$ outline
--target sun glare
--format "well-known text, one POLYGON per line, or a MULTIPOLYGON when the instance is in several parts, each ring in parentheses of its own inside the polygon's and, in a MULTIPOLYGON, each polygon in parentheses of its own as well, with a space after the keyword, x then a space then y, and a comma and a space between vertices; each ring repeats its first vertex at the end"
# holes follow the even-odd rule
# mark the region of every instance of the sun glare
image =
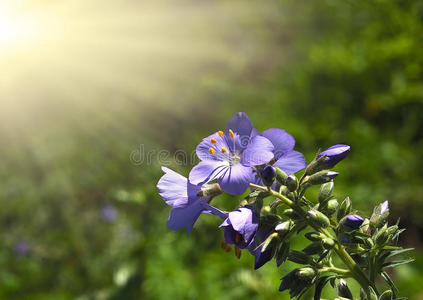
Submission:
POLYGON ((18 47, 29 43, 34 40, 37 36, 37 30, 40 24, 37 24, 37 20, 25 15, 21 16, 13 12, 2 9, 0 12, 0 48, 18 47))

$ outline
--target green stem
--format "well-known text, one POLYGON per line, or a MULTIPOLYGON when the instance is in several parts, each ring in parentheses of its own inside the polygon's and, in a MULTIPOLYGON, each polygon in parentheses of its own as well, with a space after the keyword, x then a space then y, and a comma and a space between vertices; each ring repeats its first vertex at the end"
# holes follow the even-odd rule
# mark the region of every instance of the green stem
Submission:
MULTIPOLYGON (((344 246, 337 242, 333 248, 335 252, 340 258, 347 267, 351 273, 352 277, 360 284, 364 291, 367 291, 369 286, 370 286, 378 293, 374 284, 375 283, 371 283, 363 271, 349 254, 346 250, 344 246)), ((257 190, 269 191, 271 195, 276 197, 281 201, 276 201, 271 204, 282 203, 288 206, 293 209, 301 216, 305 217, 306 213, 303 209, 294 202, 277 192, 273 190, 269 190, 265 187, 253 184, 249 186, 257 190)), ((322 233, 328 237, 336 241, 336 240, 329 231, 324 228, 321 228, 312 223, 308 224, 318 231, 322 233)))

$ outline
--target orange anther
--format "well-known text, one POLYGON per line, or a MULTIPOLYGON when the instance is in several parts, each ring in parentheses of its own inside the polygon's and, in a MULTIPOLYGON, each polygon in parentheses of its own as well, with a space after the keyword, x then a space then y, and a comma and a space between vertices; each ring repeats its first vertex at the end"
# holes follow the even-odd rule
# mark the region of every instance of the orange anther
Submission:
POLYGON ((215 149, 213 148, 209 148, 209 152, 213 155, 215 154, 215 149))
POLYGON ((218 131, 219 136, 222 137, 223 137, 224 134, 223 131, 218 131))
POLYGON ((234 139, 234 134, 232 130, 230 129, 229 128, 229 133, 232 139, 233 137, 234 139))
POLYGON ((212 138, 211 137, 211 141, 210 139, 211 143, 215 144, 217 142, 216 139, 212 138))

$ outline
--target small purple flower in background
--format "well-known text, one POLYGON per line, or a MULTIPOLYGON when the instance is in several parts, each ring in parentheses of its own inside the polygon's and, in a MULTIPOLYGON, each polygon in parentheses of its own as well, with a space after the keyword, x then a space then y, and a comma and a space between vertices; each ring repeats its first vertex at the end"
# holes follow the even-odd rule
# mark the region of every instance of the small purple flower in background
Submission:
POLYGON ((24 239, 19 239, 15 244, 13 248, 13 253, 17 256, 24 256, 28 255, 31 250, 31 247, 28 241, 24 239))
POLYGON ((118 213, 116 208, 114 205, 108 204, 106 205, 104 205, 101 209, 101 215, 103 219, 104 220, 108 222, 113 222, 116 218, 118 213))
POLYGON ((327 149, 324 151, 318 154, 318 158, 319 158, 326 155, 325 163, 328 168, 332 168, 333 167, 339 162, 347 156, 350 151, 350 146, 342 144, 338 144, 333 146, 332 146, 327 149))
POLYGON ((245 249, 249 245, 253 238, 257 230, 259 221, 259 216, 255 209, 245 206, 247 207, 241 207, 229 213, 227 218, 224 221, 219 227, 223 228, 224 232, 225 242, 228 244, 233 244, 240 249, 245 249))
POLYGON ((347 215, 341 223, 353 229, 358 229, 364 221, 364 220, 361 216, 354 214, 352 215, 347 215))
POLYGON ((163 166, 162 169, 165 173, 158 182, 157 187, 160 195, 166 203, 168 205, 172 207, 172 209, 167 222, 168 229, 177 230, 185 228, 188 236, 195 223, 202 212, 211 213, 219 216, 224 219, 226 215, 220 213, 220 211, 207 204, 211 197, 209 196, 202 197, 197 195, 202 191, 201 186, 194 185, 189 182, 187 178, 163 166))
POLYGON ((267 163, 274 158, 273 153, 274 147, 270 141, 264 137, 257 134, 257 130, 253 129, 252 124, 248 117, 245 113, 236 113, 228 122, 225 131, 219 131, 205 138, 196 148, 196 152, 201 161, 191 171, 189 175, 190 182, 196 185, 200 185, 211 181, 217 179, 223 191, 233 195, 242 194, 247 188, 249 184, 254 181, 253 167, 259 165, 267 163))

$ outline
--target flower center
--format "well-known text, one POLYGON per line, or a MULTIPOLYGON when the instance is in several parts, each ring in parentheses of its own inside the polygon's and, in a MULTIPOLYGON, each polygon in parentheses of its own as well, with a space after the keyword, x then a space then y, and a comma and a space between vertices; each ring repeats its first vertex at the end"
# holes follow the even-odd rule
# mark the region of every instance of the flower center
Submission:
POLYGON ((232 166, 237 164, 240 163, 241 159, 240 155, 237 153, 232 153, 234 154, 230 155, 229 160, 229 165, 232 166))

